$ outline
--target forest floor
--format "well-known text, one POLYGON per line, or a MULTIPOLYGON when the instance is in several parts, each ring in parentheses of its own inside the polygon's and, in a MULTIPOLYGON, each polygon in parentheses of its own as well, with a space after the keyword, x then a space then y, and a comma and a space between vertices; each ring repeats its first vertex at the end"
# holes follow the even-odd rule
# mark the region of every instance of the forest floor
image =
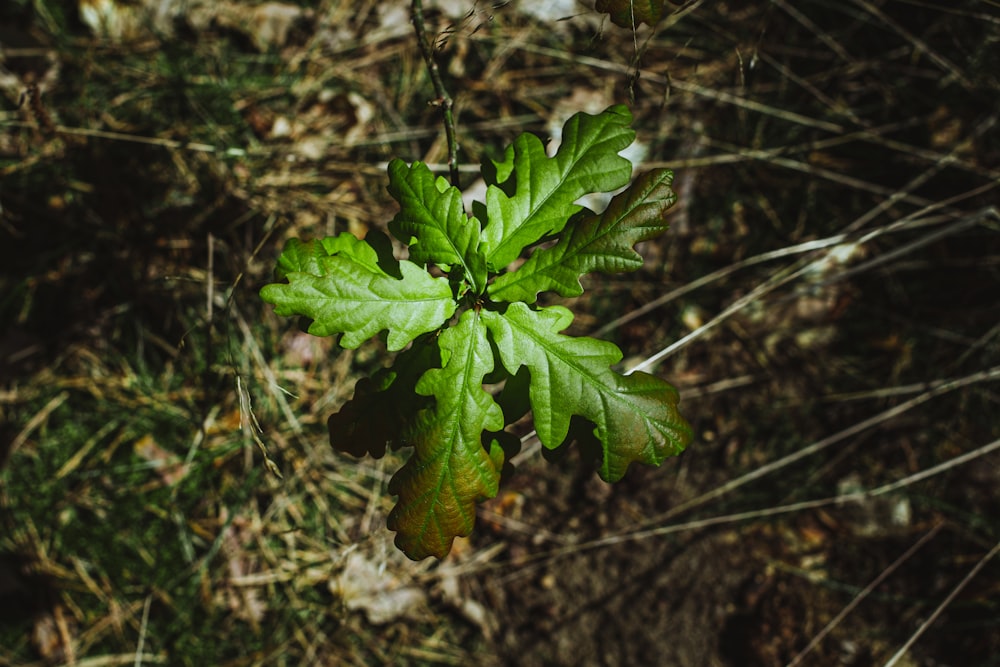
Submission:
POLYGON ((386 484, 405 452, 361 461, 331 450, 325 420, 352 396, 355 380, 390 360, 381 339, 348 352, 276 315, 257 296, 285 240, 384 229, 394 214, 384 167, 394 157, 445 167, 448 144, 404 0, 280 3, 11 0, 0 8, 0 448, 0 665, 662 665, 697 666, 846 665, 1000 665, 1000 202, 1000 9, 994 1, 881 0, 666 3, 672 12, 653 29, 623 30, 581 2, 426 2, 427 23, 456 113, 463 185, 473 193, 478 166, 526 130, 546 138, 571 114, 626 102, 634 113, 642 168, 670 167, 678 197, 667 234, 638 246, 646 265, 635 274, 587 278, 585 296, 560 300, 578 313, 571 332, 614 340, 630 367, 643 362, 677 386, 696 437, 685 453, 655 469, 634 465, 620 483, 606 485, 574 455, 547 462, 527 432, 515 472, 481 508, 475 532, 443 560, 411 561, 396 551, 384 522, 393 501, 386 484))

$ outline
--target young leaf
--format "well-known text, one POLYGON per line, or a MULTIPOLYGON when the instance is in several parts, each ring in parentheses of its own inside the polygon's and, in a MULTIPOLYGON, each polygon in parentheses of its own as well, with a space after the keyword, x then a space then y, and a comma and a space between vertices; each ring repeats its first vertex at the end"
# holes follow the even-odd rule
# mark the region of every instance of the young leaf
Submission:
POLYGON ((668 227, 663 217, 667 209, 675 203, 676 197, 671 188, 673 173, 665 168, 649 172, 638 178, 628 190, 616 196, 602 214, 590 214, 569 223, 555 246, 538 250, 516 271, 499 276, 489 287, 489 295, 496 300, 534 303, 540 290, 553 290, 565 297, 578 296, 584 291, 579 279, 581 275, 594 271, 609 273, 631 271, 642 267, 642 258, 632 249, 635 244, 664 232, 668 227))
POLYGON ((483 310, 483 318, 492 335, 504 365, 512 375, 524 364, 530 371, 530 399, 539 440, 548 448, 558 447, 566 438, 572 417, 577 414, 595 424, 594 434, 603 449, 603 460, 599 473, 607 482, 621 479, 630 463, 635 461, 658 466, 666 456, 679 454, 691 438, 690 427, 677 411, 678 394, 671 385, 651 375, 640 373, 624 376, 609 368, 621 359, 621 352, 614 344, 583 337, 575 338, 559 334, 572 320, 572 312, 557 306, 535 311, 523 303, 511 303, 505 313, 483 310))
POLYGON ((626 184, 631 176, 632 164, 617 153, 633 142, 635 134, 629 127, 632 117, 626 106, 616 105, 595 116, 583 113, 574 114, 564 125, 561 144, 555 156, 549 159, 540 140, 532 134, 521 134, 506 151, 503 161, 494 163, 497 182, 489 185, 486 197, 488 223, 483 231, 482 240, 489 266, 499 271, 518 257, 523 249, 546 236, 561 231, 569 218, 581 208, 575 201, 584 195, 596 192, 610 192, 626 184), (511 189, 507 179, 513 179, 514 193, 504 192, 511 189))
POLYGON ((431 555, 445 557, 455 537, 470 535, 475 519, 475 503, 494 496, 498 490, 502 452, 498 443, 488 453, 480 438, 484 430, 497 431, 503 429, 503 415, 500 408, 482 387, 483 377, 493 369, 494 360, 486 329, 477 310, 465 311, 458 323, 439 335, 442 368, 428 370, 417 384, 416 393, 434 397, 434 405, 421 411, 406 436, 415 448, 412 456, 390 481, 389 491, 400 496, 388 519, 389 528, 398 532, 395 541, 398 547, 415 560, 431 555))
POLYGON ((263 286, 260 293, 263 300, 276 306, 275 312, 282 316, 301 315, 313 319, 307 332, 321 336, 343 334, 340 345, 351 350, 382 330, 388 330, 387 347, 392 351, 401 350, 417 336, 434 330, 451 317, 457 306, 446 278, 434 278, 417 265, 407 261, 399 262, 401 280, 394 277, 380 267, 377 253, 370 245, 347 234, 342 234, 329 245, 335 245, 336 254, 320 256, 314 245, 308 253, 300 246, 292 246, 292 257, 285 261, 281 272, 288 282, 263 286), (306 267, 310 272, 294 270, 306 267))
POLYGON ((408 167, 402 160, 394 159, 388 166, 390 194, 400 203, 400 210, 388 226, 398 239, 409 244, 410 259, 416 263, 461 266, 466 279, 477 294, 482 293, 486 280, 486 260, 478 251, 480 240, 480 222, 474 218, 470 219, 465 213, 460 191, 441 177, 436 178, 425 164, 417 162, 408 167))

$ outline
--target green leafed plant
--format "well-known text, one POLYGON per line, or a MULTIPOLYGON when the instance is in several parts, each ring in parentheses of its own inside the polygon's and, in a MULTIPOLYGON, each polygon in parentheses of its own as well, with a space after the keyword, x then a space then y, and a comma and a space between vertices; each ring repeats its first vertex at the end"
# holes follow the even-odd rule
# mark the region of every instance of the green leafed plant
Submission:
POLYGON ((539 138, 525 133, 483 171, 488 184, 485 203, 475 203, 471 217, 465 212, 459 190, 418 162, 408 165, 397 159, 388 164, 389 191, 401 208, 388 227, 409 249, 409 260, 394 259, 388 237, 373 231, 362 242, 349 234, 313 241, 290 240, 277 262, 276 282, 261 289, 262 299, 275 305, 277 314, 311 318, 309 333, 340 336, 340 345, 351 349, 384 330, 389 351, 400 351, 392 365, 358 381, 353 398, 328 420, 333 447, 357 456, 382 456, 388 447, 413 446, 412 455, 393 477, 388 490, 399 498, 387 521, 399 547, 412 559, 447 555, 455 537, 469 535, 474 525, 476 503, 495 496, 505 464, 517 449, 520 440, 504 429, 532 410, 539 441, 550 450, 576 439, 600 452, 599 475, 608 482, 620 479, 632 461, 655 465, 683 450, 692 434, 677 409, 678 393, 669 383, 646 373, 621 374, 613 369, 623 355, 613 343, 561 334, 574 318, 568 308, 535 306, 539 292, 552 291, 566 297, 582 294, 581 275, 636 270, 643 262, 632 246, 667 230, 663 215, 675 201, 670 170, 656 169, 640 177, 599 215, 574 203, 587 193, 615 191, 630 182, 632 165, 618 153, 634 140, 629 110, 616 105, 597 115, 578 114, 567 120, 560 149, 549 158, 539 138), (526 248, 533 251, 522 264, 516 264, 526 248), (503 387, 494 395, 485 384, 503 387))

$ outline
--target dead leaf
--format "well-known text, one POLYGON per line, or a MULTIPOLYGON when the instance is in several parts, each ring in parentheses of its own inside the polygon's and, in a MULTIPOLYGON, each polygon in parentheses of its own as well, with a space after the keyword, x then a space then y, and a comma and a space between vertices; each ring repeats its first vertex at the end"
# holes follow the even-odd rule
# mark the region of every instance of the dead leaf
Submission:
POLYGON ((165 485, 170 486, 175 484, 184 478, 189 471, 190 466, 181 462, 179 457, 158 445, 152 435, 146 434, 135 443, 134 448, 136 455, 149 463, 155 469, 165 485))
POLYGON ((229 578, 225 584, 223 592, 228 607, 236 617, 249 622, 257 630, 267 609, 267 604, 261 599, 259 587, 235 585, 231 582, 242 580, 258 571, 257 559, 251 555, 249 548, 255 539, 250 520, 243 516, 236 516, 223 533, 221 551, 226 560, 229 578))
POLYGON ((427 597, 423 589, 407 584, 396 577, 382 564, 360 550, 356 550, 347 555, 343 571, 330 585, 331 591, 340 596, 348 610, 361 610, 371 624, 382 625, 400 618, 415 617, 426 603, 427 597))
POLYGON ((42 658, 51 664, 64 664, 71 665, 76 664, 74 644, 75 625, 68 620, 61 605, 56 605, 50 613, 43 614, 37 618, 33 626, 31 639, 34 646, 42 658))

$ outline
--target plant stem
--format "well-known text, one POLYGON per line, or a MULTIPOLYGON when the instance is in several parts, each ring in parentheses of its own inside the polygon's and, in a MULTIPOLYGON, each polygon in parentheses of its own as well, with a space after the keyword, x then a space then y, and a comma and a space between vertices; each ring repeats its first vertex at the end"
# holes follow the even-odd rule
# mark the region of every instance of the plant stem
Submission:
POLYGON ((433 102, 443 110, 446 139, 448 147, 448 162, 451 184, 459 188, 458 149, 454 117, 452 109, 453 103, 444 86, 437 63, 434 58, 433 48, 427 36, 423 14, 422 0, 412 0, 412 21, 423 58, 428 69, 437 99, 433 102))

